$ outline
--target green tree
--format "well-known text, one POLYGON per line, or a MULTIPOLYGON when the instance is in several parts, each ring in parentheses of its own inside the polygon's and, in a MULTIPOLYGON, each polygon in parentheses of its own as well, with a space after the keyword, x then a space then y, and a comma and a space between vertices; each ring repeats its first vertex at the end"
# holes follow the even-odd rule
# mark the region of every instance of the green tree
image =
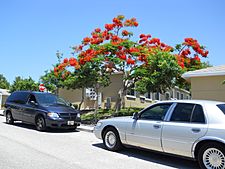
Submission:
MULTIPOLYGON (((207 57, 208 53, 198 42, 198 41, 192 38, 185 38, 183 43, 179 44, 174 48, 164 43, 159 39, 153 37, 149 34, 141 34, 138 41, 132 40, 133 33, 128 30, 132 27, 137 27, 138 23, 135 18, 127 19, 124 16, 120 15, 115 17, 110 24, 105 24, 105 29, 96 28, 91 34, 91 36, 83 38, 82 44, 73 48, 75 53, 77 53, 77 58, 73 57, 68 60, 68 59, 55 68, 55 74, 57 75, 62 71, 69 67, 79 71, 84 64, 93 64, 97 61, 100 68, 106 72, 110 73, 119 72, 123 73, 123 84, 118 94, 118 98, 116 106, 116 112, 125 105, 124 97, 128 88, 131 86, 132 81, 136 79, 140 81, 138 85, 143 86, 137 90, 153 90, 162 92, 168 88, 172 87, 178 78, 181 77, 181 72, 200 68, 201 64, 199 56, 207 57), (155 78, 150 78, 149 74, 153 76, 155 78)), ((102 75, 100 72, 98 75, 102 75)))
POLYGON ((53 69, 48 70, 46 70, 44 75, 40 77, 40 83, 44 84, 45 88, 46 86, 47 91, 53 92, 54 93, 58 95, 59 89, 60 88, 64 88, 64 83, 63 83, 65 79, 65 76, 62 76, 62 74, 58 75, 60 76, 55 76, 54 70, 52 70, 56 67, 60 65, 63 54, 59 51, 57 50, 56 54, 57 60, 57 64, 53 65, 53 69))
POLYGON ((27 78, 24 78, 24 79, 19 76, 17 77, 16 77, 14 81, 10 87, 10 92, 12 92, 20 90, 26 90, 37 91, 39 90, 39 86, 38 83, 35 82, 31 77, 27 78))
POLYGON ((10 84, 5 77, 1 74, 0 75, 0 88, 5 89, 9 89, 10 85, 10 84))
MULTIPOLYGON (((84 100, 85 94, 85 88, 94 88, 96 92, 97 95, 98 93, 98 92, 101 87, 105 87, 109 85, 110 83, 109 77, 109 73, 107 72, 99 65, 101 62, 96 61, 94 62, 90 62, 83 65, 78 69, 76 69, 73 73, 69 73, 69 75, 65 78, 64 83, 64 87, 68 89, 81 89, 82 91, 82 96, 81 101, 78 107, 80 109, 82 104, 84 100)), ((97 99, 95 106, 97 112, 98 106, 98 96, 97 99)))
POLYGON ((47 70, 43 76, 41 76, 39 81, 41 82, 39 83, 43 83, 47 90, 48 91, 52 92, 53 93, 58 94, 58 92, 59 88, 63 88, 64 87, 63 80, 61 77, 57 77, 54 75, 54 71, 52 70, 47 70))
POLYGON ((157 92, 162 93, 171 88, 174 87, 176 77, 181 74, 182 70, 180 66, 179 66, 175 57, 171 53, 167 52, 158 51, 158 52, 149 55, 148 60, 148 65, 141 66, 135 69, 134 74, 133 72, 132 78, 136 81, 135 90, 136 90, 143 94, 147 92, 157 92))

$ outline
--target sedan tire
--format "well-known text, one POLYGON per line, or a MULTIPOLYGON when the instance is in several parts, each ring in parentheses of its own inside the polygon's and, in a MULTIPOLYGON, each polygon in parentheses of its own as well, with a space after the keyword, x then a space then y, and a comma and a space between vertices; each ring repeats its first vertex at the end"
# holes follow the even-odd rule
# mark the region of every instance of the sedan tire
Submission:
POLYGON ((112 127, 108 127, 110 128, 107 128, 103 135, 103 142, 107 150, 113 151, 117 151, 121 149, 122 148, 122 144, 118 133, 116 129, 112 127))
POLYGON ((208 143, 201 147, 198 154, 198 160, 199 164, 202 169, 224 169, 225 167, 225 148, 219 144, 215 143, 208 143))

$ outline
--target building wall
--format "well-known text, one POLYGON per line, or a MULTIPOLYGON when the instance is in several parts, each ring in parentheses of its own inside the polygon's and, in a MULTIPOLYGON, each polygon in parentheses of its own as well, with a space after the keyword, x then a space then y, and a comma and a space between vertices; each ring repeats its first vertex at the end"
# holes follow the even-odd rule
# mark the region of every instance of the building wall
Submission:
MULTIPOLYGON (((108 87, 107 87, 100 89, 99 88, 99 93, 101 93, 101 108, 105 108, 108 107, 107 100, 110 100, 110 108, 114 108, 118 98, 119 92, 123 85, 123 75, 121 74, 114 74, 110 77, 111 83, 108 87)), ((137 92, 134 92, 136 96, 131 96, 129 95, 125 96, 125 107, 138 107, 142 108, 146 107, 155 102, 157 101, 155 100, 166 100, 166 95, 164 94, 160 94, 159 99, 157 99, 154 93, 151 94, 152 98, 146 98, 145 95, 141 95, 137 92)), ((81 90, 72 90, 60 89, 59 92, 59 96, 63 97, 64 98, 74 104, 79 104, 81 100, 82 93, 81 90)), ((184 90, 175 87, 173 90, 168 90, 169 96, 170 96, 168 100, 175 99, 177 98, 177 93, 178 91, 180 95, 183 94, 184 98, 182 99, 187 99, 187 97, 190 98, 190 93, 184 90)), ((93 109, 95 106, 95 101, 90 99, 86 97, 86 93, 85 95, 85 100, 81 107, 83 109, 93 109)))
MULTIPOLYGON (((59 96, 72 103, 73 104, 79 104, 81 102, 82 96, 82 90, 74 90, 60 89, 59 92, 59 96)), ((83 107, 84 109, 84 104, 83 107)))
POLYGON ((213 100, 224 101, 225 103, 225 85, 224 85, 221 83, 225 80, 225 76, 210 76, 206 77, 195 77, 191 78, 191 84, 192 98, 195 99, 213 100))
MULTIPOLYGON (((106 101, 109 96, 111 100, 111 108, 113 108, 114 107, 117 100, 118 93, 119 91, 122 87, 122 79, 123 75, 121 74, 114 74, 114 75, 110 77, 111 84, 107 87, 98 90, 102 93, 102 102, 101 107, 104 108, 106 107, 106 101)), ((79 104, 82 98, 82 90, 80 89, 74 90, 60 89, 59 92, 59 96, 74 104, 79 104)), ((83 109, 93 109, 95 106, 95 101, 88 99, 85 95, 85 100, 81 107, 83 109)))
POLYGON ((126 96, 125 99, 125 107, 133 107, 144 108, 154 103, 154 101, 147 99, 146 99, 143 97, 134 97, 126 96))
POLYGON ((119 95, 118 96, 120 89, 121 89, 123 85, 123 80, 122 82, 123 76, 123 74, 115 74, 110 77, 111 84, 107 87, 100 89, 100 91, 102 94, 102 108, 105 108, 107 103, 105 102, 107 102, 107 98, 110 98, 111 102, 111 108, 114 108, 119 95))
POLYGON ((0 104, 0 109, 4 109, 4 105, 6 101, 6 100, 8 97, 8 95, 0 95, 1 99, 0 100, 1 101, 0 104))

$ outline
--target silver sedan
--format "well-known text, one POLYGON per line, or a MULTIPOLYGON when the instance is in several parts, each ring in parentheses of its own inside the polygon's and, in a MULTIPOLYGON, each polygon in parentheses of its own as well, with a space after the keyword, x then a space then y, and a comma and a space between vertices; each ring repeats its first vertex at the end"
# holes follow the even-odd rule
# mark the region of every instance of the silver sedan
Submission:
POLYGON ((97 138, 102 139, 107 150, 114 151, 118 151, 125 145, 129 145, 172 154, 192 158, 198 160, 200 167, 210 169, 225 169, 225 102, 194 100, 179 100, 177 101, 167 101, 159 102, 146 108, 138 113, 134 113, 133 117, 122 117, 100 120, 94 128, 94 133, 97 138))

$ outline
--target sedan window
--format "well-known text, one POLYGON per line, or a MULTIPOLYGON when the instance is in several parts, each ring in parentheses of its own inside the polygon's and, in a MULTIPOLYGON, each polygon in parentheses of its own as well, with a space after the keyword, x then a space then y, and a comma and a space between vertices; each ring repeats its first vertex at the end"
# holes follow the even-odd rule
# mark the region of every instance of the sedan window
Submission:
POLYGON ((220 104, 216 106, 219 108, 225 115, 225 104, 220 104))
POLYGON ((170 121, 179 122, 190 122, 191 117, 194 106, 194 104, 178 103, 174 110, 172 115, 170 121))
POLYGON ((193 111, 191 122, 196 123, 205 123, 205 118, 202 106, 200 105, 195 105, 194 112, 193 111))
POLYGON ((159 104, 149 108, 143 111, 140 116, 139 119, 148 120, 161 120, 159 121, 163 120, 168 110, 172 104, 170 103, 166 103, 168 104, 159 104))

